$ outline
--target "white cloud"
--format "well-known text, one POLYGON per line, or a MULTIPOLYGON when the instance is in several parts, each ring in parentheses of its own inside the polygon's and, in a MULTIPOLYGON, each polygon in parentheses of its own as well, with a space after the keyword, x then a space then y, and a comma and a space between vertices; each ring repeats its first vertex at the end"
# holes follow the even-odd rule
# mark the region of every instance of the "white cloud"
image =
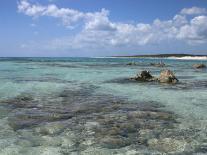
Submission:
POLYGON ((191 43, 206 43, 207 41, 207 16, 198 16, 196 17, 192 19, 191 19, 190 23, 181 27, 179 32, 177 36, 180 39, 186 40, 191 43))
POLYGON ((84 18, 84 14, 83 13, 76 10, 65 8, 58 8, 56 5, 52 4, 47 6, 43 6, 38 4, 31 4, 26 0, 22 0, 18 2, 18 11, 25 14, 26 15, 31 16, 36 18, 42 16, 47 16, 61 19, 64 25, 67 26, 71 26, 71 24, 80 20, 84 18))
POLYGON ((191 8, 185 8, 181 10, 181 14, 188 15, 195 15, 206 14, 207 12, 207 10, 205 8, 193 7, 191 8))
POLYGON ((110 21, 108 17, 109 15, 109 11, 105 9, 102 9, 101 12, 92 13, 88 13, 86 14, 85 29, 90 30, 100 30, 111 31, 116 30, 115 24, 114 24, 110 21))
POLYGON ((104 9, 98 12, 86 12, 86 13, 76 10, 68 8, 59 8, 53 4, 45 6, 38 4, 31 4, 26 0, 21 0, 18 4, 18 11, 25 14, 29 16, 36 17, 46 16, 56 18, 61 20, 66 27, 72 27, 78 23, 83 23, 82 30, 75 35, 61 38, 54 39, 46 43, 43 48, 47 49, 87 49, 91 50, 108 49, 123 47, 127 49, 133 47, 135 48, 143 46, 158 45, 165 45, 166 43, 177 42, 182 42, 186 43, 190 45, 192 44, 194 45, 203 43, 207 43, 207 16, 203 15, 195 16, 190 19, 185 17, 187 15, 194 14, 201 14, 206 12, 206 9, 194 7, 188 9, 186 8, 182 10, 180 14, 175 15, 172 19, 164 21, 158 20, 160 19, 155 19, 151 24, 139 23, 132 24, 120 22, 112 22, 109 18, 110 13, 108 10, 104 9))
POLYGON ((18 8, 19 12, 22 12, 29 16, 39 16, 43 13, 41 12, 44 12, 46 8, 40 5, 32 5, 26 0, 20 0, 22 1, 18 2, 18 8))

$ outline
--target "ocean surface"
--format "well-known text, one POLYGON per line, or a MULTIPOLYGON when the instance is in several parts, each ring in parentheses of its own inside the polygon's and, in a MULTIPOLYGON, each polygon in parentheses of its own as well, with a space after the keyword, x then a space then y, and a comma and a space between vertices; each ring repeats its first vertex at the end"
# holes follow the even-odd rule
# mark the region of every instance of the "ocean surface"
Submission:
POLYGON ((161 59, 127 58, 0 58, 0 155, 108 155, 112 154, 129 155, 135 155, 187 154, 203 155, 207 154, 207 69, 200 70, 192 68, 192 65, 196 63, 203 63, 207 65, 207 60, 172 60, 165 59, 161 60, 168 65, 162 68, 150 66, 150 63, 157 63, 161 59), (179 84, 162 84, 155 82, 136 82, 128 79, 132 77, 143 70, 148 70, 155 76, 159 76, 161 70, 166 69, 172 70, 179 80, 179 84), (137 65, 126 65, 131 62, 135 62, 137 65))

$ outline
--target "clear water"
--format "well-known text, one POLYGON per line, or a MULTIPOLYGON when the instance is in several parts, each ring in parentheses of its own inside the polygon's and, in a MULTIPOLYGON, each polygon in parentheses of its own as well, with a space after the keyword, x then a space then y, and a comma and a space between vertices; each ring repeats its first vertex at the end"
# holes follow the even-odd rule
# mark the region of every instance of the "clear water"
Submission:
MULTIPOLYGON (((92 154, 96 155, 101 154, 170 154, 207 154, 207 69, 197 70, 193 69, 192 65, 196 63, 201 63, 200 61, 174 60, 162 60, 169 66, 164 68, 154 67, 148 65, 152 62, 159 62, 159 59, 122 58, 118 59, 106 58, 0 58, 0 154, 5 155, 27 155, 46 154, 50 155, 67 154, 92 154), (173 70, 180 82, 175 85, 153 83, 134 82, 127 79, 134 76, 142 70, 150 70, 153 75, 159 76, 160 71, 166 68, 173 70), (136 62, 137 65, 125 65, 130 62, 136 62)), ((202 63, 207 64, 204 60, 202 63)))

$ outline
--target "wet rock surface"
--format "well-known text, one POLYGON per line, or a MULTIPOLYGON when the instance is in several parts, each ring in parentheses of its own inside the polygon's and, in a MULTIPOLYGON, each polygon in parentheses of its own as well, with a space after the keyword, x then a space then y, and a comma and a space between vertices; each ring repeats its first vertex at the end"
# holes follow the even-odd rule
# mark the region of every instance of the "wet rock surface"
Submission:
POLYGON ((144 70, 143 72, 142 70, 140 74, 137 74, 137 76, 133 78, 130 79, 138 81, 149 82, 156 81, 157 79, 151 75, 152 74, 148 71, 144 70))
POLYGON ((163 90, 164 89, 177 90, 194 90, 198 89, 202 90, 206 88, 207 88, 207 81, 205 80, 196 80, 192 82, 184 81, 186 82, 180 82, 175 85, 170 85, 170 86, 168 85, 164 86, 166 85, 162 85, 163 90))
POLYGON ((174 84, 178 82, 178 80, 172 71, 168 70, 163 70, 165 71, 161 71, 158 81, 161 83, 173 83, 174 84))
POLYGON ((145 71, 140 71, 142 72, 135 77, 130 79, 133 80, 137 81, 150 82, 158 82, 163 83, 174 84, 178 83, 179 80, 176 77, 173 72, 169 70, 165 70, 161 71, 159 78, 157 78, 151 75, 152 74, 148 71, 144 70, 145 71))
POLYGON ((157 154, 168 153, 174 154, 179 153, 206 152, 205 145, 199 145, 194 141, 203 139, 198 136, 199 131, 193 131, 190 129, 181 132, 178 128, 179 124, 177 120, 177 116, 171 112, 163 110, 164 107, 158 103, 152 102, 135 103, 126 101, 128 99, 121 99, 108 94, 99 94, 95 93, 98 88, 92 85, 87 85, 75 90, 66 89, 50 98, 45 97, 37 99, 31 95, 22 95, 1 102, 9 105, 14 109, 10 112, 8 120, 10 127, 22 138, 16 144, 34 147, 46 146, 51 147, 57 147, 62 154, 75 154, 88 153, 86 152, 108 154, 114 151, 114 154, 122 152, 128 152, 124 149, 130 150, 135 153, 149 154, 157 152, 157 154))

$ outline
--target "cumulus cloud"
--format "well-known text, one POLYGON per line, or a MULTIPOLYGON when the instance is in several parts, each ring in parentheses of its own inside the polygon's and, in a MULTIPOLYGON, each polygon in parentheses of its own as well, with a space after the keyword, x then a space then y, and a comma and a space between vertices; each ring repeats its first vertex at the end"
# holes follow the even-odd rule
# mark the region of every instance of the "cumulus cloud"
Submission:
POLYGON ((190 21, 190 23, 185 25, 181 27, 179 32, 177 36, 179 39, 183 39, 186 40, 191 43, 205 43, 207 40, 207 16, 198 16, 194 18, 190 21))
POLYGON ((176 14, 172 19, 163 21, 156 19, 151 23, 148 24, 144 23, 138 23, 132 24, 120 22, 114 22, 109 19, 110 13, 107 9, 102 9, 96 12, 83 12, 69 8, 60 8, 53 4, 45 6, 38 4, 31 4, 26 0, 22 0, 18 2, 18 10, 20 13, 37 18, 37 17, 46 16, 56 18, 61 20, 64 26, 68 27, 72 27, 76 24, 81 22, 83 25, 82 30, 75 35, 56 39, 54 39, 49 43, 47 47, 44 46, 44 48, 50 48, 57 49, 55 48, 74 49, 101 49, 121 47, 127 48, 132 47, 136 47, 154 45, 158 45, 174 42, 182 42, 195 45, 198 44, 207 43, 207 15, 205 17, 206 9, 197 7, 187 8, 182 9, 180 13, 176 14), (199 16, 194 16, 189 19, 185 15, 197 15, 199 16))
POLYGON ((47 16, 61 19, 63 23, 65 26, 69 26, 73 23, 76 22, 84 17, 84 15, 83 13, 76 10, 71 9, 67 8, 58 8, 56 5, 52 4, 47 6, 43 6, 38 4, 31 4, 26 0, 22 0, 18 2, 18 11, 25 14, 26 15, 31 16, 36 18, 42 16, 47 16))
POLYGON ((193 7, 191 8, 184 8, 181 10, 181 14, 188 15, 195 15, 206 14, 207 12, 207 10, 205 8, 193 7))

